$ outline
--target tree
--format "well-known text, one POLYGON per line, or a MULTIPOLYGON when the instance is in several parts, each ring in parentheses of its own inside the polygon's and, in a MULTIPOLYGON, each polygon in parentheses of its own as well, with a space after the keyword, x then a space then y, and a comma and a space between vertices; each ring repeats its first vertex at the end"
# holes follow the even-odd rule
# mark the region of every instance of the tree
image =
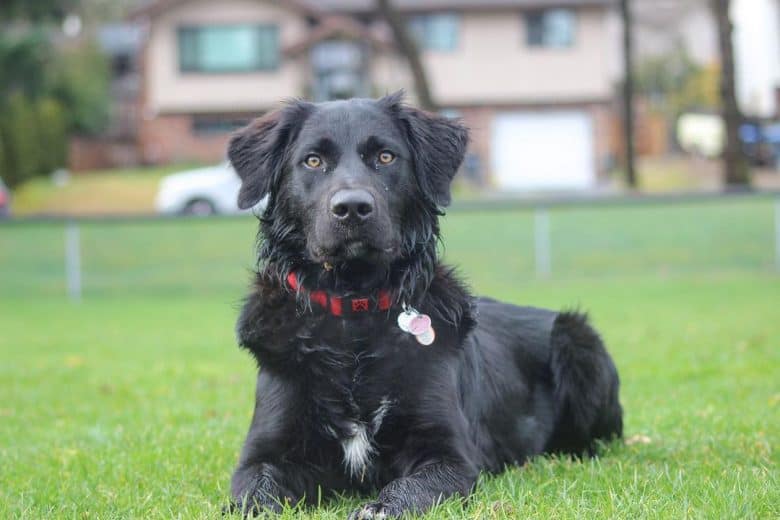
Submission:
POLYGON ((78 0, 3 0, 0 3, 0 19, 23 19, 37 22, 47 20, 59 20, 77 8, 79 3, 78 0))
POLYGON ((626 179, 629 186, 634 189, 637 184, 635 162, 635 132, 634 97, 633 39, 633 22, 629 0, 620 0, 620 8, 623 25, 624 77, 622 97, 623 111, 623 125, 624 135, 626 179))
POLYGON ((95 45, 87 44, 79 47, 62 51, 48 69, 51 75, 48 94, 66 109, 66 118, 69 130, 76 133, 93 135, 98 134, 104 129, 109 119, 110 101, 110 72, 108 60, 95 45))
POLYGON ((33 98, 42 95, 45 91, 48 78, 45 72, 47 68, 54 60, 54 50, 43 29, 35 29, 12 36, 0 28, 0 81, 0 94, 5 98, 14 92, 20 91, 33 98))
POLYGON ((723 158, 725 181, 727 189, 740 189, 749 186, 749 168, 741 147, 739 131, 743 119, 737 102, 735 90, 735 70, 732 39, 733 27, 730 18, 730 0, 711 0, 713 10, 716 20, 721 61, 720 91, 721 95, 722 111, 726 132, 726 140, 723 158))
POLYGON ((57 20, 76 2, 47 0, 42 2, 10 2, 0 5, 0 138, 3 148, 0 169, 9 186, 14 187, 36 175, 45 175, 66 164, 68 135, 72 133, 99 133, 104 129, 109 113, 109 69, 106 57, 100 53, 96 46, 87 44, 59 46, 54 45, 58 31, 57 20))
POLYGON ((714 111, 720 107, 719 79, 720 75, 720 67, 716 65, 701 66, 695 63, 682 45, 662 55, 643 58, 636 68, 635 79, 635 91, 648 100, 653 108, 662 112, 671 120, 676 120, 682 113, 692 110, 714 111))
POLYGON ((433 111, 437 108, 432 96, 430 86, 425 69, 422 63, 419 48, 407 27, 405 21, 400 14, 392 5, 390 0, 377 0, 377 7, 380 13, 390 27, 401 54, 407 59, 413 76, 417 98, 422 108, 433 111))

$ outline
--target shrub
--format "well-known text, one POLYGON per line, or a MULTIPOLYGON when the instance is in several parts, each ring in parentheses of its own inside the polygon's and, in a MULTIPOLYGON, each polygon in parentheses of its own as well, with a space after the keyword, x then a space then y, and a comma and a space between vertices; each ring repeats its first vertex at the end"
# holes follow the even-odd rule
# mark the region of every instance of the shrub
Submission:
POLYGON ((53 43, 49 32, 36 28, 25 30, 23 23, 14 31, 0 32, 0 139, 4 148, 0 160, 0 172, 9 186, 14 187, 36 175, 47 174, 58 168, 66 165, 68 136, 75 133, 98 134, 104 129, 109 117, 109 85, 110 71, 107 59, 96 46, 87 42, 77 47, 58 48, 53 43))
POLYGON ((37 102, 35 106, 38 142, 41 150, 47 151, 41 154, 37 174, 48 174, 59 168, 66 166, 67 162, 67 133, 65 117, 65 113, 61 105, 54 100, 46 98, 37 102))
POLYGON ((30 103, 25 96, 18 92, 10 95, 3 110, 4 116, 1 121, 2 129, 2 139, 4 144, 5 168, 5 181, 10 187, 14 187, 31 178, 40 172, 41 163, 40 158, 48 151, 42 151, 38 145, 37 127, 34 107, 30 103))
POLYGON ((6 172, 5 156, 4 147, 3 136, 0 128, 0 181, 4 182, 7 177, 6 172))
POLYGON ((61 50, 51 71, 52 81, 48 94, 59 102, 66 109, 67 127, 74 132, 84 134, 95 135, 103 131, 109 118, 110 102, 109 84, 110 72, 108 60, 94 45, 86 44, 78 48, 61 50))

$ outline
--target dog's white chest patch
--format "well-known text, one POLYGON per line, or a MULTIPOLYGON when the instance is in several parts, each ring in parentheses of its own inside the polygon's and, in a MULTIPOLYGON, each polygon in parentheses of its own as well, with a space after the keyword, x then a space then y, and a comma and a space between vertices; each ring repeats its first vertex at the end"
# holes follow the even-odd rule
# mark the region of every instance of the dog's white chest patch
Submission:
POLYGON ((371 458, 375 452, 365 424, 357 423, 352 423, 352 427, 351 436, 341 441, 344 453, 344 464, 352 477, 357 477, 363 474, 370 462, 371 458))
POLYGON ((372 458, 376 452, 376 448, 373 443, 373 438, 380 429, 382 422, 390 408, 391 403, 388 398, 383 398, 379 406, 372 415, 370 423, 354 422, 350 424, 351 430, 349 436, 341 441, 341 443, 344 453, 344 463, 347 470, 352 477, 361 477, 369 466, 372 458))

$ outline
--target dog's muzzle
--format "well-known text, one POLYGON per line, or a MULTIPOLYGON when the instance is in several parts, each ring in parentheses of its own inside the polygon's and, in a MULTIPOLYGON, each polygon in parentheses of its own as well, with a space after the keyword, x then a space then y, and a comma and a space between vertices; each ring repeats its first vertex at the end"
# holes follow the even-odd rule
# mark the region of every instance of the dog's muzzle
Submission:
POLYGON ((358 224, 362 224, 373 218, 375 211, 375 199, 367 190, 361 189, 340 189, 331 197, 330 204, 330 212, 332 217, 343 223, 358 224))

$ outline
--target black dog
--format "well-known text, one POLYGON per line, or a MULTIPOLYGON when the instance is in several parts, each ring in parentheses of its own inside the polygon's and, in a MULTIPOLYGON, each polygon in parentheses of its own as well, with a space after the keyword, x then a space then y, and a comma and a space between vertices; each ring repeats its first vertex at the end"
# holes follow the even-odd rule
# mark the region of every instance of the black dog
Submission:
POLYGON ((242 180, 238 204, 245 209, 270 195, 261 221, 260 270, 237 324, 238 340, 259 362, 254 417, 231 485, 234 505, 246 514, 279 509, 284 502, 316 501, 320 491, 379 491, 378 499, 351 514, 356 519, 395 517, 407 512, 423 512, 445 497, 469 494, 480 471, 496 472, 543 452, 592 453, 598 442, 622 435, 617 372, 599 337, 582 315, 515 306, 473 297, 455 275, 437 260, 440 208, 450 203, 449 184, 461 164, 469 137, 466 129, 457 122, 407 107, 398 94, 378 100, 353 100, 316 104, 293 102, 236 133, 229 146, 229 158, 242 180))

